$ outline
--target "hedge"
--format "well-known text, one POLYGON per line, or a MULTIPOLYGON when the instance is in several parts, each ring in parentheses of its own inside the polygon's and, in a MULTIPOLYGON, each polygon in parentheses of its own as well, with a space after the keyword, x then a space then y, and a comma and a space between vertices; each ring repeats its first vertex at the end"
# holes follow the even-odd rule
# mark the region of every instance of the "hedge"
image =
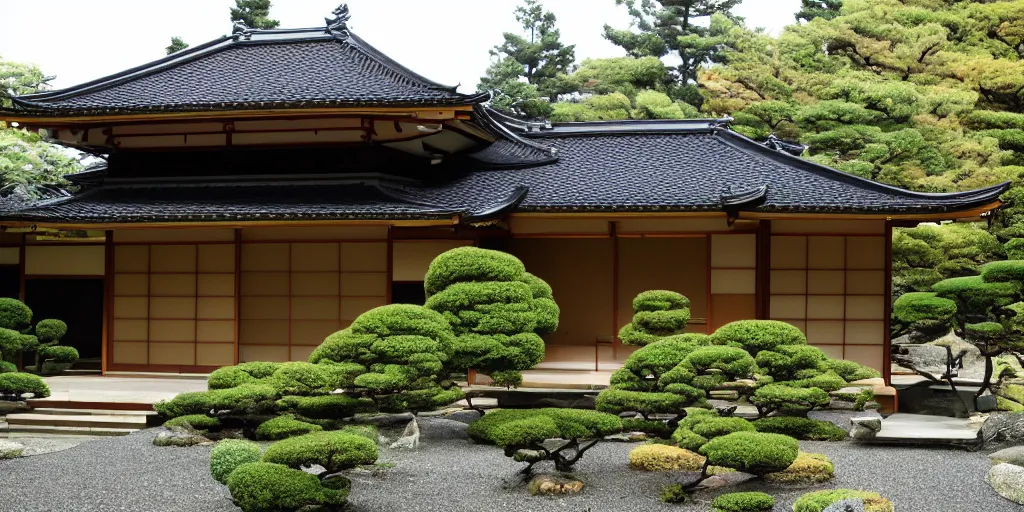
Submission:
POLYGON ((239 465, 227 478, 227 485, 235 504, 245 512, 269 512, 283 510, 298 510, 307 506, 340 506, 344 504, 348 495, 348 489, 331 489, 324 487, 315 475, 281 465, 262 462, 239 465))
POLYGON ((774 416, 756 420, 752 423, 757 432, 781 434, 796 438, 800 440, 819 441, 838 441, 845 440, 848 436, 846 431, 830 422, 790 416, 774 416))
POLYGON ((227 484, 229 475, 240 466, 244 464, 259 462, 262 456, 262 448, 257 444, 249 441, 230 439, 219 441, 212 449, 210 455, 210 464, 211 474, 215 480, 223 484, 227 484))
POLYGON ((324 430, 321 426, 297 420, 293 415, 283 415, 264 422, 259 425, 255 432, 256 438, 262 440, 279 440, 311 433, 324 430))
POLYGON ((774 507, 774 499, 768 494, 761 492, 738 492, 723 494, 715 498, 712 503, 713 512, 771 512, 774 507))
POLYGON ((861 499, 864 503, 866 512, 893 512, 894 508, 891 502, 875 492, 846 489, 836 489, 811 492, 803 495, 797 499, 793 506, 793 512, 821 512, 833 503, 848 499, 861 499))
POLYGON ((784 435, 753 432, 736 432, 707 441, 698 452, 708 457, 708 464, 721 466, 756 475, 762 475, 784 470, 796 460, 799 452, 799 446, 797 440, 784 435))
POLYGON ((312 465, 319 465, 325 468, 328 473, 334 473, 361 465, 373 464, 378 458, 377 444, 361 435, 340 431, 332 432, 316 432, 279 441, 268 448, 263 457, 263 462, 274 463, 297 469, 312 465))
POLYGON ((19 396, 28 393, 32 393, 35 398, 45 398, 50 396, 50 390, 44 380, 40 377, 32 374, 31 373, 0 373, 0 394, 18 395, 19 396))
POLYGON ((772 320, 743 320, 730 323, 721 327, 711 335, 716 344, 741 347, 754 357, 762 350, 772 350, 780 346, 791 345, 807 345, 807 339, 799 329, 788 323, 772 320))

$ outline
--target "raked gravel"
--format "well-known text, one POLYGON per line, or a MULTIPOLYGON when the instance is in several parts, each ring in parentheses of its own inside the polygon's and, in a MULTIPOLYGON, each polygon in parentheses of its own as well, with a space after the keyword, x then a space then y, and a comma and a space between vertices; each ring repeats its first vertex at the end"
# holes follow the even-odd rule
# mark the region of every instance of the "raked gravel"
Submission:
MULTIPOLYGON (((706 512, 717 490, 701 492, 685 505, 667 505, 657 500, 660 488, 678 479, 680 475, 644 473, 627 469, 627 454, 636 444, 604 442, 588 452, 577 466, 577 474, 586 485, 581 495, 555 498, 530 497, 517 473, 522 466, 503 456, 500 449, 473 444, 465 439, 465 425, 452 420, 421 418, 421 446, 412 452, 382 448, 380 462, 396 464, 390 470, 354 474, 350 509, 355 512, 498 512, 566 511, 570 512, 665 511, 706 512)), ((209 447, 161 448, 150 444, 158 429, 116 438, 95 440, 64 451, 9 461, 0 461, 0 512, 210 512, 235 511, 225 487, 213 481, 208 472, 209 447)), ((767 487, 756 480, 728 491, 765 490, 776 497, 776 512, 790 511, 794 499, 811 490, 840 487, 875 490, 894 501, 897 512, 1019 512, 1022 508, 998 496, 984 480, 990 464, 985 454, 945 449, 874 447, 850 443, 801 442, 804 451, 825 453, 835 461, 837 478, 830 484, 800 488, 767 487)), ((384 432, 393 439, 401 431, 384 432)))

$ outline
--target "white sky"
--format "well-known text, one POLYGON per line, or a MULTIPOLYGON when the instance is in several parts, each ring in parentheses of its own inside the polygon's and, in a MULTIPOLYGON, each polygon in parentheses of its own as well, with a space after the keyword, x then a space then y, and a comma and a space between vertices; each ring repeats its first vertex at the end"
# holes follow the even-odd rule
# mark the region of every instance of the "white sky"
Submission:
MULTIPOLYGON (((27 1, 1 0, 4 4, 0 21, 0 58, 37 64, 46 74, 58 76, 51 84, 63 88, 117 72, 161 57, 172 36, 180 36, 194 46, 230 32, 229 9, 234 0, 47 0, 27 1)), ((518 30, 512 12, 520 0, 348 0, 352 16, 350 27, 363 38, 394 59, 433 80, 450 85, 462 84, 461 91, 472 91, 489 63, 488 49, 501 41, 501 32, 518 30)), ((625 52, 601 38, 604 23, 623 29, 630 23, 624 7, 616 6, 614 0, 544 0, 544 6, 556 14, 564 43, 577 45, 577 59, 622 56, 625 52)), ((271 15, 287 28, 319 26, 341 0, 274 0, 271 15)), ((792 22, 800 0, 746 0, 735 12, 747 18, 748 25, 765 27, 775 33, 792 22)))

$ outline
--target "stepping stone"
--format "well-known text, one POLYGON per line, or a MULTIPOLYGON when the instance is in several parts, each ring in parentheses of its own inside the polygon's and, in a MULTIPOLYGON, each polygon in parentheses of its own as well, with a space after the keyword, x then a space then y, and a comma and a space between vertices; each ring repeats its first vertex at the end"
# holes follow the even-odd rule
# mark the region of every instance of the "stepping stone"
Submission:
MULTIPOLYGON (((980 443, 980 423, 964 419, 901 413, 896 413, 880 421, 880 429, 872 436, 854 436, 862 442, 917 445, 942 444, 967 447, 977 447, 980 443)), ((861 425, 872 431, 873 425, 861 425)), ((850 420, 856 425, 858 420, 855 418, 850 420)))

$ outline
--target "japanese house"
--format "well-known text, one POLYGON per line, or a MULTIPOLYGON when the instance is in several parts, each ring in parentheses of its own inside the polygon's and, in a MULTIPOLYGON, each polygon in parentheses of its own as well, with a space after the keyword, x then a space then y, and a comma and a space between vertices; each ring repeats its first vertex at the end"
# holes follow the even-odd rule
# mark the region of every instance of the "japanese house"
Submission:
POLYGON ((510 118, 488 108, 489 94, 463 94, 403 67, 348 30, 344 12, 322 28, 258 31, 238 26, 233 34, 133 69, 71 88, 19 97, 0 119, 37 132, 61 145, 102 156, 106 162, 70 177, 73 192, 65 197, 0 205, 0 283, 6 292, 43 305, 70 300, 91 305, 95 349, 106 372, 204 372, 237 362, 303 360, 327 336, 370 308, 393 302, 423 302, 422 280, 430 259, 449 248, 471 244, 513 252, 552 286, 563 313, 558 331, 548 337, 546 367, 608 370, 631 352, 616 339, 617 330, 631 319, 631 298, 644 289, 675 289, 692 300, 691 332, 710 332, 733 319, 768 318, 791 322, 830 355, 888 370, 891 229, 924 221, 978 219, 998 207, 1007 185, 954 194, 924 194, 879 184, 802 159, 782 142, 757 143, 729 130, 728 120, 636 121, 552 124, 510 118))

